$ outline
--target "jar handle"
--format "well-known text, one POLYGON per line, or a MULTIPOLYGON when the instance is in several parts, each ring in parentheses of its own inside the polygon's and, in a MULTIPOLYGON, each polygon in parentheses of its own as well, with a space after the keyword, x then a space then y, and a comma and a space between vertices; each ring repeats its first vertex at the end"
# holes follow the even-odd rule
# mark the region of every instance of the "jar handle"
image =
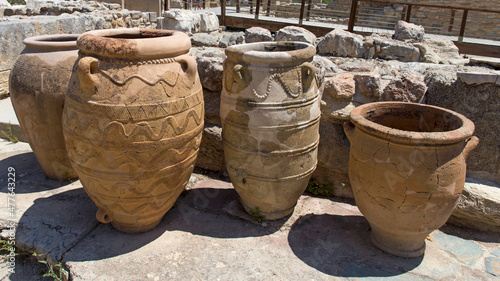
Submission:
POLYGON ((304 72, 307 76, 302 82, 303 92, 307 92, 311 86, 311 84, 313 80, 315 77, 316 73, 314 65, 312 63, 306 62, 307 63, 303 63, 301 67, 302 71, 302 75, 304 78, 304 72))
POLYGON ((238 87, 240 90, 248 86, 249 82, 250 82, 248 76, 244 74, 242 70, 244 66, 241 64, 237 64, 233 67, 234 75, 236 81, 239 85, 239 87, 238 87))
POLYGON ((475 137, 477 136, 472 136, 466 141, 466 145, 463 151, 464 156, 466 159, 469 155, 475 148, 479 143, 479 138, 475 137))
POLYGON ((183 56, 179 56, 176 60, 177 62, 186 65, 183 68, 188 80, 192 81, 193 85, 196 81, 197 71, 197 63, 195 59, 190 55, 181 55, 183 56))
POLYGON ((98 208, 96 215, 97 220, 102 223, 108 223, 112 221, 111 217, 107 214, 107 212, 100 208, 98 208))
POLYGON ((94 74, 98 72, 98 68, 99 60, 93 57, 88 56, 79 59, 77 66, 77 72, 80 82, 80 87, 83 92, 87 94, 91 94, 95 92, 96 85, 99 83, 99 79, 94 74))
POLYGON ((347 137, 351 143, 352 143, 354 136, 355 130, 355 126, 350 120, 343 123, 343 125, 344 131, 347 137))

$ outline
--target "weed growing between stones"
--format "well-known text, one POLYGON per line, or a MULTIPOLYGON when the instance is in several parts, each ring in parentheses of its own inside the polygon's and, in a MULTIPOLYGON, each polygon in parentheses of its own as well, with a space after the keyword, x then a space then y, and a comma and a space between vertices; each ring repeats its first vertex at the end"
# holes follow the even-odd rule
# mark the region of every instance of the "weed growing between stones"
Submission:
POLYGON ((32 254, 32 255, 37 258, 38 262, 46 265, 46 270, 44 274, 43 273, 43 277, 51 277, 55 280, 58 281, 62 281, 65 275, 69 274, 68 273, 63 267, 61 263, 62 262, 60 262, 55 265, 54 266, 48 263, 46 259, 43 255, 37 254, 36 252, 32 254))
POLYGON ((251 218, 255 221, 259 222, 263 222, 265 219, 265 217, 264 216, 260 214, 260 210, 259 207, 257 207, 253 210, 250 210, 249 215, 250 213, 251 218))
MULTIPOLYGON (((317 196, 332 197, 334 188, 333 183, 322 184, 314 180, 310 180, 306 189, 306 193, 307 192, 314 196, 317 196)), ((344 183, 342 183, 342 187, 346 187, 344 183)))
POLYGON ((11 124, 9 122, 8 126, 8 130, 9 132, 7 133, 3 130, 1 131, 4 136, 11 142, 13 143, 17 143, 19 141, 18 137, 15 136, 13 132, 13 128, 11 124))

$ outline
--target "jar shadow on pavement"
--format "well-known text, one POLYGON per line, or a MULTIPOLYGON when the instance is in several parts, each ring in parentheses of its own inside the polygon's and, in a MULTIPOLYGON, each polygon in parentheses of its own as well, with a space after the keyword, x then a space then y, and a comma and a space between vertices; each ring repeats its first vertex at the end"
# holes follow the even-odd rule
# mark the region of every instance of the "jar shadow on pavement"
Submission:
POLYGON ((410 271, 421 264, 423 257, 409 259, 401 258, 384 253, 372 244, 369 237, 370 226, 364 217, 352 215, 333 215, 329 214, 315 215, 309 214, 299 218, 292 226, 288 236, 289 245, 296 256, 310 266, 326 274, 343 277, 387 277, 400 275, 410 271))
POLYGON ((67 185, 77 180, 78 179, 70 180, 63 179, 59 180, 50 179, 46 176, 40 166, 33 152, 25 152, 27 153, 17 154, 0 160, 0 173, 4 175, 0 178, 0 192, 4 193, 8 193, 7 184, 1 184, 3 182, 7 182, 7 174, 9 167, 13 167, 15 171, 16 185, 20 188, 16 188, 15 193, 20 194, 33 193, 51 190, 67 185))
POLYGON ((139 249, 159 239, 168 241, 170 235, 175 235, 175 232, 190 233, 194 235, 218 238, 237 238, 265 236, 277 231, 287 218, 269 223, 268 227, 257 225, 239 217, 244 211, 237 199, 237 195, 234 189, 224 189, 202 188, 187 191, 167 213, 158 226, 147 232, 132 234, 121 232, 113 228, 111 224, 100 224, 95 217, 97 208, 82 188, 78 188, 48 197, 36 199, 33 205, 26 210, 20 220, 16 236, 17 240, 28 248, 33 248, 55 260, 74 261, 84 261, 99 260, 119 256, 139 249))

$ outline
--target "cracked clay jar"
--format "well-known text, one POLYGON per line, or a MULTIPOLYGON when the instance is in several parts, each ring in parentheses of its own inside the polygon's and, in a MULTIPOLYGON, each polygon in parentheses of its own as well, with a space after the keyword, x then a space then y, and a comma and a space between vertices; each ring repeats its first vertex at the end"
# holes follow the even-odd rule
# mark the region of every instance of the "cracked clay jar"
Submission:
POLYGON ((466 157, 478 145, 478 139, 472 135, 474 131, 474 124, 464 116, 450 110, 434 106, 411 103, 395 102, 377 102, 359 106, 352 111, 350 116, 351 120, 344 123, 344 129, 350 141, 349 175, 356 203, 362 213, 371 225, 371 240, 378 248, 395 255, 405 257, 418 257, 425 252, 425 239, 432 231, 444 225, 454 209, 463 189, 466 173, 466 157))
POLYGON ((203 93, 197 70, 196 60, 188 53, 191 46, 189 36, 179 31, 137 29, 113 29, 87 32, 78 38, 77 45, 80 51, 70 82, 63 117, 63 128, 69 157, 87 193, 98 207, 96 217, 100 222, 109 223, 122 232, 144 232, 156 226, 165 214, 173 205, 185 186, 193 170, 202 136, 204 113, 203 93))

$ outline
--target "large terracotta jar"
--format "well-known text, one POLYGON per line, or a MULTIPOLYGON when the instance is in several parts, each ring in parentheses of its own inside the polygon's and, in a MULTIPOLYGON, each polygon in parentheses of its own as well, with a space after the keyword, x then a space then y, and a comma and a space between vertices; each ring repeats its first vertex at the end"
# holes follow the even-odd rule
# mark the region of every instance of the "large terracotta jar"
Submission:
POLYGON ((317 149, 319 138, 320 98, 312 60, 316 49, 311 45, 299 42, 262 42, 231 46, 226 49, 227 59, 224 64, 224 78, 220 112, 223 130, 223 144, 226 166, 233 185, 240 196, 240 200, 246 211, 252 214, 258 213, 266 219, 271 220, 282 218, 292 212, 297 200, 304 191, 317 163, 317 149))
POLYGON ((76 39, 79 35, 61 34, 59 35, 49 35, 30 37, 24 40, 25 48, 17 59, 10 74, 9 88, 12 104, 23 131, 43 171, 49 178, 61 180, 76 178, 76 173, 72 168, 67 156, 62 129, 61 119, 63 111, 65 96, 72 71, 77 55, 76 39))
POLYGON ((96 217, 100 222, 112 224, 117 230, 133 233, 146 231, 156 226, 165 214, 173 205, 185 186, 193 170, 202 135, 204 112, 203 97, 196 62, 189 52, 191 45, 189 37, 182 32, 162 30, 131 29, 89 31, 79 37, 77 43, 80 53, 70 84, 63 117, 63 126, 69 157, 86 191, 98 208, 96 217))
POLYGON ((454 209, 463 189, 466 173, 466 156, 478 145, 478 139, 472 135, 474 131, 474 124, 461 114, 439 107, 412 103, 394 102, 379 102, 362 105, 351 111, 350 120, 343 125, 350 142, 349 175, 356 203, 362 213, 371 225, 371 240, 378 248, 395 255, 405 257, 416 257, 424 254, 426 237, 434 230, 444 225, 454 209))

